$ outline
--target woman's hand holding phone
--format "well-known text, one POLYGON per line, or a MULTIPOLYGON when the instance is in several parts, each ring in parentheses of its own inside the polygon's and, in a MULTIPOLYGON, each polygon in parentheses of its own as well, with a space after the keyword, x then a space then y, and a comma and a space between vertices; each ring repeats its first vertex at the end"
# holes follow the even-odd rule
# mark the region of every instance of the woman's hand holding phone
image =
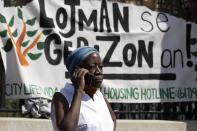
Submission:
POLYGON ((87 69, 81 68, 76 68, 74 71, 73 75, 72 76, 71 80, 74 85, 75 89, 80 89, 78 90, 83 91, 85 87, 85 86, 87 83, 85 81, 85 77, 88 77, 86 79, 90 76, 87 75, 89 71, 87 69))

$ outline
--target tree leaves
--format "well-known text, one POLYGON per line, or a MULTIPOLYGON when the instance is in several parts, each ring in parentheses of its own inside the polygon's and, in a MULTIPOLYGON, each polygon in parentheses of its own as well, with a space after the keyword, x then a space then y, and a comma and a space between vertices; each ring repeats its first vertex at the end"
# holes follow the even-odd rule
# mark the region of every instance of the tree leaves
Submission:
POLYGON ((35 24, 36 18, 36 17, 33 18, 26 21, 26 24, 33 26, 35 24))
POLYGON ((30 37, 34 36, 37 32, 39 30, 35 30, 33 31, 27 31, 27 35, 30 37))
POLYGON ((21 19, 23 19, 23 14, 20 8, 18 8, 18 17, 21 19))
POLYGON ((44 42, 38 42, 37 47, 40 51, 41 50, 44 48, 44 42))
MULTIPOLYGON (((16 19, 24 21, 23 18, 24 20, 23 12, 22 8, 17 8, 17 16, 13 16, 9 18, 9 21, 6 21, 6 16, 5 16, 0 13, 0 24, 3 23, 7 24, 7 28, 9 29, 0 30, 0 37, 7 37, 9 30, 9 37, 12 37, 10 38, 6 38, 6 44, 1 48, 7 52, 8 52, 12 50, 14 45, 13 44, 15 43, 11 43, 16 41, 14 40, 21 38, 16 38, 19 34, 18 29, 16 29, 21 27, 14 28, 13 30, 13 26, 15 26, 15 21, 16 19)), ((40 37, 42 33, 40 33, 35 39, 34 36, 38 33, 39 29, 37 28, 36 30, 35 28, 32 30, 26 30, 26 34, 28 37, 32 37, 32 38, 28 40, 26 39, 25 41, 25 39, 21 41, 23 43, 20 43, 22 47, 26 48, 25 51, 27 50, 28 51, 32 48, 31 46, 35 46, 35 44, 37 45, 37 49, 39 50, 43 50, 44 48, 44 42, 38 42, 40 37), (31 47, 28 47, 28 46, 31 41, 32 41, 35 43, 29 46, 31 47)), ((27 53, 27 56, 32 60, 36 60, 40 58, 42 54, 43 53, 30 53, 25 52, 25 56, 26 54, 27 53)), ((25 23, 26 25, 33 26, 35 25, 37 17, 36 19, 36 17, 32 17, 34 18, 27 19, 25 23)), ((45 35, 47 35, 51 33, 52 32, 51 28, 50 30, 44 30, 43 33, 45 35)), ((22 54, 22 49, 21 52, 22 54)), ((25 32, 22 34, 24 34, 25 32)))
POLYGON ((48 30, 44 30, 43 33, 45 36, 51 33, 53 31, 50 29, 48 30))
POLYGON ((6 23, 6 19, 0 12, 0 22, 2 23, 6 23))
POLYGON ((8 25, 11 27, 14 25, 14 17, 13 15, 8 25))
MULTIPOLYGON (((191 38, 190 40, 190 44, 193 45, 197 44, 197 38, 191 38)), ((193 52, 190 53, 195 57, 197 57, 197 51, 193 52)), ((197 71, 197 65, 195 65, 195 71, 197 71)))
POLYGON ((29 53, 27 54, 31 60, 37 60, 42 54, 43 53, 32 54, 34 53, 29 53))
POLYGON ((6 43, 6 45, 2 48, 7 52, 9 52, 13 47, 13 45, 11 39, 9 38, 6 43))
POLYGON ((15 37, 17 37, 18 34, 17 29, 11 34, 15 37))
POLYGON ((193 45, 197 44, 197 39, 195 38, 191 38, 190 40, 190 44, 193 45))
POLYGON ((1 37, 6 37, 7 35, 7 30, 3 30, 5 31, 1 31, 0 34, 1 37))
POLYGON ((27 46, 30 40, 26 40, 28 41, 23 42, 22 46, 25 47, 27 46))
POLYGON ((195 52, 191 52, 192 55, 196 57, 197 57, 197 51, 195 52))

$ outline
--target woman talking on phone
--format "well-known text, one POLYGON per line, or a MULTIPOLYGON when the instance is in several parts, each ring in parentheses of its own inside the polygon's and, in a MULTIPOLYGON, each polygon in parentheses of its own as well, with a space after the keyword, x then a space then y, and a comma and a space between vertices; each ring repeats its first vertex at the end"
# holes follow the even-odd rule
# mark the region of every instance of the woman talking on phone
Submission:
POLYGON ((60 90, 60 91, 55 93, 53 97, 52 104, 52 110, 51 114, 54 131, 114 131, 116 124, 116 118, 114 113, 110 105, 104 97, 100 91, 101 84, 103 80, 103 67, 101 59, 99 54, 97 50, 93 48, 85 46, 86 47, 80 47, 75 50, 67 57, 66 62, 66 67, 70 74, 72 83, 66 83, 65 87, 60 90))

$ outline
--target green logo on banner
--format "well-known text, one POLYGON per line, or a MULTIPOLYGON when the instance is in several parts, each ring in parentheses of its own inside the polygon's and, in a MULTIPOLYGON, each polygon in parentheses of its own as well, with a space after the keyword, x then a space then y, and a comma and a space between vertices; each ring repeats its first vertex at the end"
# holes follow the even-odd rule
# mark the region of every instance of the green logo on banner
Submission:
POLYGON ((48 30, 40 31, 37 29, 33 30, 29 30, 28 27, 28 26, 32 28, 35 25, 36 21, 36 17, 29 19, 25 21, 24 18, 22 10, 19 7, 17 10, 17 16, 18 16, 17 20, 21 20, 22 22, 22 29, 20 33, 17 28, 14 27, 15 18, 13 15, 9 21, 7 21, 6 17, 2 14, 0 12, 0 24, 6 24, 7 29, 1 30, 0 31, 0 37, 6 39, 5 46, 3 47, 4 51, 8 52, 12 50, 14 46, 14 48, 16 51, 18 58, 20 62, 21 66, 29 66, 29 62, 28 62, 26 57, 28 56, 31 60, 35 60, 39 59, 42 54, 42 52, 38 53, 30 52, 32 48, 33 49, 36 45, 38 50, 43 50, 45 42, 40 40, 40 38, 44 35, 46 36, 50 34, 52 30, 48 30))

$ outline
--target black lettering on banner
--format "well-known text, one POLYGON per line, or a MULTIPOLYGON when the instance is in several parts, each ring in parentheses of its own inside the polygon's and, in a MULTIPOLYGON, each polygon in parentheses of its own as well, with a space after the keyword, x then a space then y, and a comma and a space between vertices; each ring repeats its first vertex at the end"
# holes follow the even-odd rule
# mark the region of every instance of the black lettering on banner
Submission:
POLYGON ((106 67, 120 67, 122 66, 122 62, 118 61, 116 61, 110 62, 110 59, 114 51, 120 40, 120 36, 96 36, 96 40, 101 41, 111 41, 113 42, 106 55, 103 60, 103 65, 106 67))
POLYGON ((130 67, 134 65, 136 60, 137 51, 134 45, 130 43, 129 43, 124 47, 123 52, 123 58, 125 65, 126 65, 130 67), (128 53, 129 49, 131 52, 131 56, 130 60, 129 60, 128 56, 129 57, 128 53))
POLYGON ((66 27, 67 23, 67 13, 65 9, 63 8, 59 8, 57 11, 56 17, 56 21, 58 26, 60 29, 64 29, 66 27), (60 21, 60 17, 62 14, 63 18, 62 22, 60 21))
POLYGON ((50 46, 52 43, 57 45, 61 45, 61 39, 59 35, 54 33, 50 35, 46 38, 45 43, 46 43, 44 49, 45 54, 46 58, 47 61, 52 65, 56 65, 60 64, 62 56, 62 52, 61 49, 54 49, 54 52, 52 52, 58 56, 54 59, 51 57, 50 52, 50 46), (54 41, 54 42, 51 41, 55 40, 54 41))
POLYGON ((176 74, 174 73, 167 73, 153 74, 154 73, 150 74, 119 74, 115 73, 113 74, 104 74, 104 79, 109 79, 113 80, 117 79, 122 80, 176 80, 176 74))
MULTIPOLYGON (((68 56, 72 51, 69 50, 69 47, 72 47, 72 42, 70 41, 64 41, 64 58, 63 56, 64 61, 64 65, 66 65, 66 60, 68 56)), ((65 71, 65 78, 70 78, 70 76, 69 72, 65 71)))
POLYGON ((87 39, 83 37, 78 37, 77 40, 77 46, 78 48, 84 46, 88 46, 89 45, 87 39), (83 46, 82 44, 83 42, 83 46))
POLYGON ((99 45, 94 45, 94 47, 99 53, 100 50, 99 45))
POLYGON ((191 46, 190 48, 191 44, 191 31, 192 25, 190 24, 186 24, 186 51, 188 60, 187 63, 188 68, 189 67, 193 67, 194 63, 193 65, 193 61, 191 61, 191 46))
MULTIPOLYGON (((156 20, 157 26, 159 30, 160 30, 161 32, 167 32, 170 29, 170 27, 167 27, 166 29, 163 29, 159 26, 159 23, 163 23, 163 22, 166 22, 167 23, 168 22, 168 17, 166 16, 166 14, 163 13, 158 13, 156 20), (165 17, 165 20, 164 20, 165 17), (162 16, 163 16, 163 17, 162 16), (161 17, 162 17, 162 18, 161 17)), ((168 25, 166 24, 166 25, 168 25)))
POLYGON ((107 29, 107 32, 111 32, 110 24, 108 14, 108 12, 106 0, 102 0, 101 8, 100 19, 100 32, 103 32, 104 30, 103 24, 104 26, 103 22, 104 24, 104 20, 105 20, 107 29))
POLYGON ((64 3, 67 5, 80 5, 80 0, 64 0, 64 3))
POLYGON ((80 0, 64 0, 64 2, 66 5, 70 5, 71 19, 70 17, 71 21, 70 24, 71 22, 71 24, 69 32, 65 33, 61 32, 62 31, 58 32, 64 37, 67 38, 72 36, 75 32, 75 27, 76 29, 75 24, 75 15, 76 11, 75 10, 75 6, 80 5, 80 0))
POLYGON ((119 21, 125 31, 125 32, 129 32, 129 11, 128 7, 124 7, 123 10, 123 15, 122 17, 117 3, 113 3, 113 11, 114 25, 114 31, 116 32, 120 31, 117 29, 119 29, 118 25, 118 21, 119 21))
MULTIPOLYGON (((146 11, 142 13, 141 18, 142 20, 150 24, 150 26, 151 26, 149 30, 144 30, 146 29, 141 28, 141 30, 147 32, 151 32, 153 29, 153 24, 149 21, 144 18, 144 15, 147 14, 151 16, 151 13, 147 11, 146 11)), ((147 27, 147 26, 146 25, 146 27, 147 27)))
POLYGON ((54 24, 53 19, 46 16, 45 5, 45 0, 38 0, 40 8, 40 27, 47 28, 54 28, 55 27, 54 24))
POLYGON ((94 30, 95 32, 98 31, 97 22, 97 11, 95 10, 93 10, 89 18, 90 19, 87 19, 82 9, 79 9, 78 13, 79 21, 79 30, 82 31, 83 31, 84 25, 83 21, 84 22, 85 22, 87 26, 90 26, 91 24, 92 22, 94 26, 94 30))
POLYGON ((175 50, 174 49, 173 58, 173 67, 176 67, 176 60, 180 60, 180 63, 181 67, 184 67, 184 65, 183 55, 182 51, 179 49, 175 50), (177 59, 177 57, 178 57, 178 58, 177 59))
POLYGON ((66 59, 67 57, 72 51, 69 50, 69 47, 72 47, 72 42, 70 41, 64 41, 64 63, 66 66, 66 59))
POLYGON ((169 68, 167 67, 174 68, 178 65, 176 65, 177 62, 181 63, 179 64, 183 69, 184 65, 183 54, 181 50, 180 49, 174 50, 167 49, 163 50, 161 57, 161 66, 164 68, 169 68))
POLYGON ((142 57, 143 55, 149 67, 152 68, 153 66, 153 42, 151 41, 149 42, 148 47, 148 53, 146 50, 145 42, 143 40, 139 40, 138 43, 139 47, 138 56, 138 66, 141 67, 142 67, 142 57))
POLYGON ((169 49, 165 49, 162 53, 161 58, 161 66, 165 68, 172 67, 172 54, 170 50, 169 49), (165 61, 166 63, 167 64, 164 63, 165 61), (169 53, 169 57, 168 55, 169 53), (167 61, 168 59, 168 63, 167 61))

